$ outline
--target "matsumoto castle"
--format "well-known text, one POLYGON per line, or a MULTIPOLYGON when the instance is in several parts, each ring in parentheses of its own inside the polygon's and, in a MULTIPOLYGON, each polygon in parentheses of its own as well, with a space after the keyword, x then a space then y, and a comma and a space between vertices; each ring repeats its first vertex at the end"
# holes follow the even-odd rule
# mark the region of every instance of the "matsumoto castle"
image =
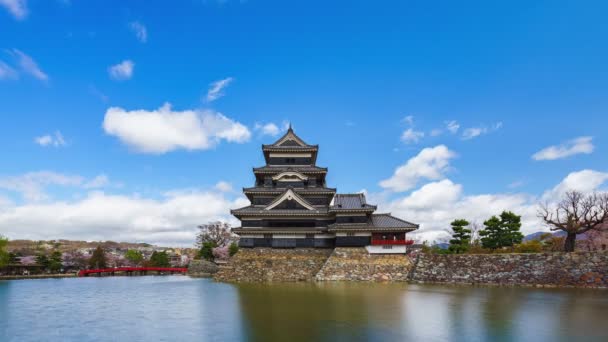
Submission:
POLYGON ((327 168, 316 166, 318 145, 309 145, 296 135, 290 126, 286 134, 273 144, 261 146, 267 165, 253 169, 255 183, 253 187, 242 189, 250 201, 251 205, 230 211, 241 221, 241 227, 232 230, 240 236, 239 247, 306 248, 364 247, 371 253, 406 253, 406 247, 411 241, 406 240, 406 233, 417 229, 419 225, 385 214, 375 213, 376 206, 367 203, 364 194, 337 194, 335 188, 327 188, 326 183, 327 168))

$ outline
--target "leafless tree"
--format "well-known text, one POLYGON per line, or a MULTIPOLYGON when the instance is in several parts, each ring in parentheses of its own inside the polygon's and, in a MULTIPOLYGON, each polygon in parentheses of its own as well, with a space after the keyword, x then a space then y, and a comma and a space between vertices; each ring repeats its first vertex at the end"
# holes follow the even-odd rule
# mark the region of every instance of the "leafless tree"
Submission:
POLYGON ((196 243, 198 248, 202 248, 203 243, 210 242, 215 243, 216 246, 220 247, 227 246, 238 239, 236 235, 231 232, 231 227, 228 223, 222 222, 216 221, 218 222, 212 222, 198 226, 199 230, 196 243))
POLYGON ((570 191, 565 194, 563 199, 556 205, 542 204, 537 215, 549 226, 552 231, 562 230, 567 234, 564 244, 564 250, 567 252, 574 252, 575 246, 576 236, 592 230, 598 230, 602 228, 605 222, 608 222, 608 193, 600 194, 596 193, 587 195, 577 191, 570 191))
POLYGON ((473 221, 469 224, 469 228, 471 231, 471 244, 475 244, 480 239, 479 232, 483 229, 482 225, 478 222, 477 221, 473 221))

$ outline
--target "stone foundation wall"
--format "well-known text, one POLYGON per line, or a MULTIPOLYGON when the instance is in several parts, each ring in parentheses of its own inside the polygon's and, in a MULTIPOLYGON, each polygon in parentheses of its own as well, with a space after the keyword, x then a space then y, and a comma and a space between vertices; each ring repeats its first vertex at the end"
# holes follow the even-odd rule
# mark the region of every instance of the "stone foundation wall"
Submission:
POLYGON ((487 284, 513 286, 582 287, 604 288, 608 287, 608 253, 602 252, 589 252, 585 253, 549 253, 527 254, 498 254, 476 255, 420 255, 410 280, 420 282, 444 283, 487 284))
POLYGON ((402 254, 389 254, 385 255, 369 254, 365 248, 355 248, 337 247, 316 276, 316 280, 321 281, 406 281, 408 277, 408 273, 412 265, 410 258, 402 254))
POLYGON ((595 288, 608 288, 608 252, 602 252, 515 254, 447 255, 433 255, 421 254, 414 260, 405 255, 369 255, 364 248, 339 247, 334 249, 316 249, 308 248, 286 249, 256 248, 241 249, 227 265, 222 265, 214 276, 215 280, 232 282, 311 281, 409 281, 427 283, 481 284, 510 286, 582 287, 595 288))
POLYGON ((215 263, 203 260, 192 260, 188 267, 188 275, 194 277, 211 277, 214 273, 218 272, 218 267, 215 263))
POLYGON ((308 248, 286 249, 256 248, 241 248, 238 253, 233 256, 228 264, 221 266, 219 272, 215 274, 214 278, 219 281, 238 282, 265 282, 280 281, 284 282, 295 281, 312 281, 332 253, 332 249, 320 249, 308 248))

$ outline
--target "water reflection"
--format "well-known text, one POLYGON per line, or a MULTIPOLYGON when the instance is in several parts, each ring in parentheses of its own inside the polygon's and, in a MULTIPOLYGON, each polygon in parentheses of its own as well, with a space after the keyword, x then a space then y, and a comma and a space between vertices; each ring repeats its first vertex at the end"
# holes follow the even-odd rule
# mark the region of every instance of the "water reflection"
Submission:
POLYGON ((124 277, 0 282, 0 341, 219 341, 517 341, 608 341, 608 297, 605 291, 421 286, 402 284, 314 283, 298 284, 225 284, 206 279, 192 279, 182 276, 169 277, 124 277))
POLYGON ((399 340, 426 341, 551 341, 576 339, 583 340, 603 340, 608 337, 608 331, 602 322, 608 312, 608 302, 599 299, 604 292, 592 291, 426 286, 383 284, 337 284, 242 285, 238 285, 239 302, 242 312, 242 321, 249 337, 261 341, 356 341, 360 340, 373 341, 399 340), (590 305, 588 299, 595 300, 590 305))

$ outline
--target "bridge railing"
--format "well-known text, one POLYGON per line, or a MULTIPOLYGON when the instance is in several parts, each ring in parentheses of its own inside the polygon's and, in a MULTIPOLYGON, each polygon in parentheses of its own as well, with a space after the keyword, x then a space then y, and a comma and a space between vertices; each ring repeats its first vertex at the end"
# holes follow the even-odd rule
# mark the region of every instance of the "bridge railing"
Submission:
POLYGON ((127 272, 141 272, 150 271, 165 272, 182 273, 186 273, 188 269, 186 268, 164 267, 119 267, 115 268, 108 268, 98 269, 80 270, 77 276, 86 276, 90 274, 108 273, 127 272))

